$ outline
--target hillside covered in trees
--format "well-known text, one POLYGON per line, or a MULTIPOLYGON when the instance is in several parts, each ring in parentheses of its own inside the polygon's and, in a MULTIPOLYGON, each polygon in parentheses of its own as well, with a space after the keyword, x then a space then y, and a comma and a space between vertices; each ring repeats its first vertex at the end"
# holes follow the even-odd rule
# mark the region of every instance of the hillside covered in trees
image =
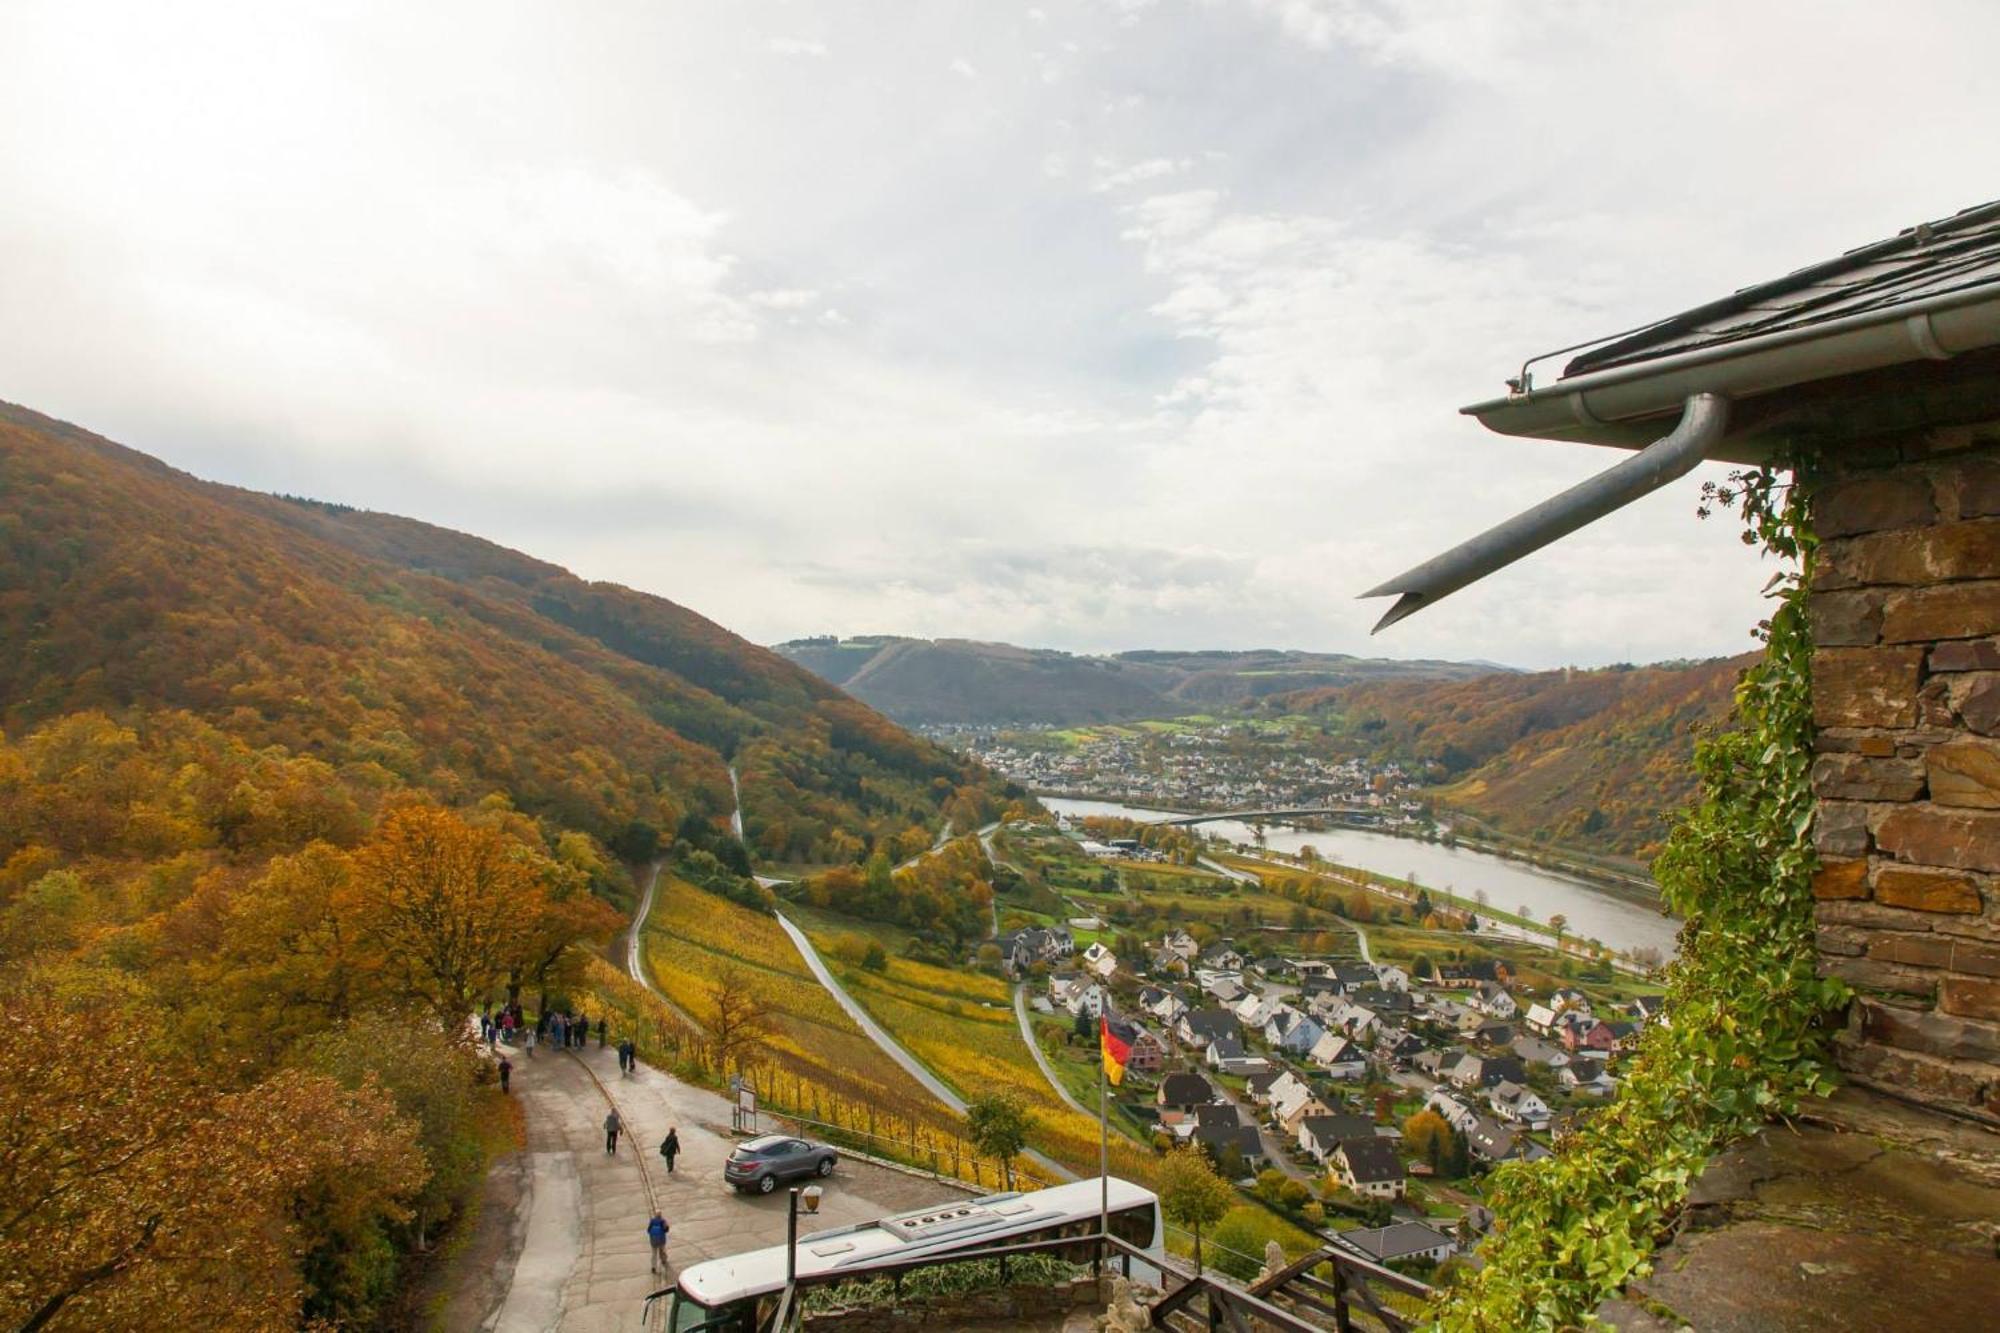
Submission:
POLYGON ((1439 805, 1471 814, 1507 834, 1607 853, 1646 858, 1666 832, 1666 821, 1693 793, 1692 751, 1697 732, 1726 722, 1735 683, 1751 656, 1692 663, 1528 673, 1494 673, 1463 681, 1384 681, 1336 689, 1300 692, 1267 701, 1270 708, 1315 716, 1352 751, 1414 763, 1423 772, 1439 805))
POLYGON ((423 523, 207 484, 105 440, 19 408, 0 407, 0 1006, 11 1024, 0 1066, 0 1324, 30 1328, 374 1326, 389 1321, 409 1270, 483 1177, 494 1134, 510 1134, 489 1065, 464 1048, 465 1018, 485 1003, 574 999, 632 894, 625 863, 670 852, 684 869, 744 887, 748 859, 729 831, 732 762, 741 777, 747 840, 764 856, 845 861, 928 842, 939 825, 983 823, 1003 807, 999 784, 794 666, 680 607, 423 523))

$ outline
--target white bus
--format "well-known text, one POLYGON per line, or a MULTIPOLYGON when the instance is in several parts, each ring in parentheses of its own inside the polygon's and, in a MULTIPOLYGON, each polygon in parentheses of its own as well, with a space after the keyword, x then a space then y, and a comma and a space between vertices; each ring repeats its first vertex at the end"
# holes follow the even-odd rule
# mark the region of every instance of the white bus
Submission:
MULTIPOLYGON (((865 1280, 873 1268, 936 1255, 1044 1240, 1095 1237, 1100 1225, 1100 1179, 1094 1178, 1028 1193, 1007 1193, 963 1200, 800 1237, 794 1267, 798 1278, 842 1274, 865 1280)), ((679 1275, 666 1324, 669 1333, 757 1333, 772 1319, 786 1284, 786 1248, 780 1245, 692 1265, 679 1275)), ((1164 1255, 1164 1233, 1156 1194, 1136 1184, 1114 1177, 1107 1182, 1110 1234, 1158 1259, 1164 1255)), ((1087 1263, 1090 1247, 1078 1246, 1077 1253, 1087 1263)))

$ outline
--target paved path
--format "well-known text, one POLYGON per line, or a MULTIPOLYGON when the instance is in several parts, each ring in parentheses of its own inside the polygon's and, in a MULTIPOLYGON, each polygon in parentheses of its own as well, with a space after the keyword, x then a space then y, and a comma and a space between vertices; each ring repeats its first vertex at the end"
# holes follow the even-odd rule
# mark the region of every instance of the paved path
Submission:
POLYGON ((1036 1039, 1026 1005, 1026 986, 1018 983, 1014 989, 1014 1006, 1023 1040, 1052 1089, 1071 1108, 1088 1117, 1095 1119, 1097 1112, 1084 1106, 1074 1098, 1059 1079, 1036 1039))
POLYGON ((642 933, 652 908, 663 863, 655 862, 651 867, 646 886, 627 932, 627 959, 628 973, 698 1034, 704 1032, 703 1025, 663 993, 653 982, 647 970, 643 956, 642 933))
MULTIPOLYGON (((781 913, 774 911, 774 916, 791 939, 814 976, 872 1041, 922 1086, 957 1114, 964 1115, 966 1102, 886 1032, 844 988, 825 965, 807 936, 781 913)), ((1022 1154, 1043 1168, 1064 1180, 1079 1180, 1078 1174, 1031 1148, 1022 1154)))
POLYGON ((1285 1150, 1290 1144, 1281 1131, 1270 1128, 1264 1122, 1258 1107, 1239 1096, 1219 1081, 1212 1080, 1216 1092, 1238 1109, 1245 1122, 1255 1125, 1270 1166, 1277 1168, 1288 1177, 1310 1187, 1317 1183, 1318 1175, 1303 1169, 1291 1160, 1285 1150))
MULTIPOLYGON (((645 1295, 672 1281, 651 1275, 645 1229, 653 1196, 673 1226, 668 1254, 673 1271, 707 1259, 783 1242, 786 1196, 740 1196, 721 1182, 722 1162, 734 1144, 726 1129, 730 1107, 723 1098, 642 1066, 631 1078, 618 1075, 615 1050, 592 1047, 578 1054, 544 1049, 532 1059, 513 1051, 515 1093, 523 1099, 527 1130, 528 1185, 514 1211, 512 1252, 501 1261, 498 1304, 477 1326, 495 1333, 606 1333, 640 1328, 645 1295), (604 1153, 603 1121, 609 1093, 630 1128, 615 1156, 604 1153), (675 1175, 667 1176, 655 1150, 668 1125, 676 1125, 684 1148, 675 1175)), ((847 1225, 965 1195, 960 1188, 864 1163, 844 1161, 827 1185, 824 1202, 809 1230, 847 1225)))

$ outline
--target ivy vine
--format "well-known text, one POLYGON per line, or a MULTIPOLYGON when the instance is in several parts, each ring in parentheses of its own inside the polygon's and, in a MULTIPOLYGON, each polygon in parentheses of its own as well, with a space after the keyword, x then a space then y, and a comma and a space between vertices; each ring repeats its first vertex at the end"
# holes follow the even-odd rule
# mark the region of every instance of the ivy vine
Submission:
POLYGON ((1669 1026, 1650 1028, 1629 1064, 1620 1096, 1540 1162, 1507 1164, 1493 1174, 1490 1198, 1497 1226, 1481 1252, 1484 1265, 1441 1296, 1433 1324, 1442 1333, 1496 1333, 1586 1326, 1596 1306, 1651 1270, 1651 1254, 1677 1217, 1689 1186, 1715 1150, 1833 1086, 1823 1019, 1847 998, 1842 984, 1815 975, 1811 767, 1810 635, 1805 600, 1816 547, 1805 494, 1792 469, 1765 467, 1705 488, 1703 509, 1737 509, 1745 519, 1744 540, 1790 562, 1765 590, 1776 606, 1757 631, 1767 650, 1736 687, 1732 728, 1698 743, 1694 760, 1701 791, 1680 817, 1653 869, 1668 907, 1684 918, 1677 960, 1667 968, 1669 1026))

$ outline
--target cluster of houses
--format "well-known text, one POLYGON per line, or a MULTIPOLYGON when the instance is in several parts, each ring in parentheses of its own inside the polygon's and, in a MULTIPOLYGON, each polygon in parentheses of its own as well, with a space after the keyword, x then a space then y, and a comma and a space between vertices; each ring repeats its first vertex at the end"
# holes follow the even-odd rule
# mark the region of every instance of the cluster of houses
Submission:
POLYGON ((1584 994, 1569 988, 1522 1004, 1506 963, 1492 959, 1443 965, 1415 980, 1400 966, 1362 961, 1248 957, 1229 940, 1204 945, 1184 930, 1174 930, 1124 965, 1101 942, 1076 952, 1067 931, 1019 931, 1008 947, 1055 950, 1041 959, 1055 963, 1041 1008, 1095 1018, 1113 1006, 1136 1030, 1130 1068, 1159 1078, 1154 1097, 1163 1131, 1202 1144, 1223 1161, 1230 1149, 1253 1171, 1267 1164, 1273 1140, 1323 1167, 1338 1183, 1364 1198, 1397 1199, 1406 1191, 1408 1172, 1397 1151, 1401 1129, 1355 1113, 1338 1087, 1388 1077, 1426 1095, 1426 1104, 1463 1136, 1469 1156, 1487 1163, 1548 1154, 1534 1136, 1554 1128, 1558 1114, 1532 1084, 1603 1097, 1617 1086, 1612 1064, 1648 1022, 1664 1021, 1657 1000, 1644 999, 1613 1014, 1599 1014, 1584 994), (1218 1086, 1220 1075, 1242 1078, 1249 1106, 1241 1106, 1218 1086))
POLYGON ((1358 758, 1336 760, 1260 745, 1247 755, 1236 742, 1250 733, 1240 724, 1216 724, 1196 730, 1132 737, 1107 734, 1087 746, 1067 751, 1022 744, 1000 732, 950 736, 951 743, 1014 781, 1039 790, 1221 808, 1304 806, 1326 801, 1417 809, 1416 803, 1403 797, 1411 778, 1398 763, 1373 764, 1358 758))

